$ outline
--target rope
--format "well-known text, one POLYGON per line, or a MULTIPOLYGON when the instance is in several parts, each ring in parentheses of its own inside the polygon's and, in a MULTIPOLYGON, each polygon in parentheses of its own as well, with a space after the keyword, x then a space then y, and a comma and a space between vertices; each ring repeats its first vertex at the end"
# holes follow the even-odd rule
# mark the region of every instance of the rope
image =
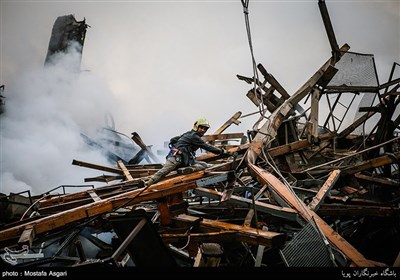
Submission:
POLYGON ((249 2, 249 0, 241 0, 242 5, 243 7, 243 11, 245 18, 246 29, 251 55, 253 71, 254 94, 257 99, 259 103, 259 109, 260 117, 259 119, 254 126, 256 126, 264 117, 265 112, 264 108, 264 104, 262 100, 262 94, 260 93, 258 97, 257 88, 257 81, 259 81, 259 78, 257 69, 257 65, 255 60, 252 42, 251 35, 249 18, 248 14, 249 14, 248 8, 249 2))

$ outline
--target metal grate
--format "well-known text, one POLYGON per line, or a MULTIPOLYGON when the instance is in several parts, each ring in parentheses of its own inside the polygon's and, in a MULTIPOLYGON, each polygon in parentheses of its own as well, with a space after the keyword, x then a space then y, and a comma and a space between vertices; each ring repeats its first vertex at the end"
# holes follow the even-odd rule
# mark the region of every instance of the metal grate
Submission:
POLYGON ((335 265, 330 256, 330 249, 323 239, 321 233, 311 224, 313 223, 308 223, 302 230, 295 234, 293 238, 286 246, 283 250, 280 250, 280 254, 285 263, 289 267, 334 267, 335 265))
POLYGON ((346 52, 343 56, 338 63, 334 64, 338 71, 329 83, 327 87, 328 88, 331 86, 347 86, 351 87, 354 86, 373 87, 377 87, 379 83, 378 83, 375 66, 374 57, 373 55, 356 53, 352 52, 346 52))

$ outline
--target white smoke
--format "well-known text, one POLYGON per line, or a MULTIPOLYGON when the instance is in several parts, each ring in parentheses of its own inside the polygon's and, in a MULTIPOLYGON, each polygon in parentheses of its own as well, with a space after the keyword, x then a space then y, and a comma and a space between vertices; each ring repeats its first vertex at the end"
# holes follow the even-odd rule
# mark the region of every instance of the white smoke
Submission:
POLYGON ((1 171, 0 192, 5 194, 29 190, 33 195, 42 193, 61 185, 84 185, 84 178, 101 175, 94 170, 71 165, 73 159, 108 165, 106 158, 100 152, 88 147, 83 140, 80 134, 89 135, 104 124, 104 116, 110 110, 112 111, 114 101, 111 94, 106 85, 90 72, 78 72, 74 70, 80 62, 80 54, 75 45, 65 53, 58 53, 54 58, 53 63, 25 73, 21 73, 14 84, 7 85, 7 100, 5 113, 0 117, 1 123, 1 171))

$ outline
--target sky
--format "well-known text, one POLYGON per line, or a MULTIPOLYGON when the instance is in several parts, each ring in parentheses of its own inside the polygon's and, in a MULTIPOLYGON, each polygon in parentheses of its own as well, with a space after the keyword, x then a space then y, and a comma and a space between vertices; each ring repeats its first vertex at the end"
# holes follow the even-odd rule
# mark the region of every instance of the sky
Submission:
MULTIPOLYGON (((98 176, 103 172, 71 165, 73 159, 101 165, 109 165, 102 155, 82 144, 80 133, 92 135, 109 121, 105 116, 112 115, 116 130, 126 135, 137 132, 147 145, 152 145, 154 150, 162 148, 165 141, 190 129, 197 118, 206 117, 211 124, 210 133, 217 129, 239 110, 244 115, 256 112, 258 108, 245 96, 252 86, 236 78, 236 74, 253 78, 252 60, 241 1, 0 1, 0 85, 5 85, 6 111, 0 118, 1 136, 0 194, 29 190, 35 195, 61 185, 84 184, 84 178, 98 176), (65 70, 78 56, 73 52, 62 58, 57 66, 47 69, 43 67, 53 25, 58 16, 73 14, 78 22, 85 19, 88 26, 81 61, 81 72, 78 76, 65 70)), ((250 31, 255 61, 262 64, 291 95, 306 82, 331 56, 331 51, 318 6, 318 1, 250 1, 249 8, 250 31)), ((333 1, 325 1, 339 47, 346 43, 351 46, 350 51, 374 55, 380 83, 386 82, 393 63, 400 62, 400 1, 333 1)), ((242 124, 231 126, 226 132, 247 132, 258 119, 258 114, 240 119, 242 124)))

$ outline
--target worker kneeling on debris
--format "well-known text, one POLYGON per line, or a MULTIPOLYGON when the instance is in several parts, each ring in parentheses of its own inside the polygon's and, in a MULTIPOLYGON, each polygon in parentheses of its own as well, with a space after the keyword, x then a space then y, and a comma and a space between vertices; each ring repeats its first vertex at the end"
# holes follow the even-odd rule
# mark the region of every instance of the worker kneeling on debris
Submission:
POLYGON ((204 118, 199 118, 194 124, 193 129, 179 136, 171 138, 169 145, 170 151, 166 157, 166 161, 163 167, 157 172, 146 182, 146 186, 149 186, 157 182, 175 169, 180 168, 178 171, 179 174, 186 174, 205 169, 211 165, 201 161, 196 161, 196 151, 200 148, 215 154, 220 155, 232 156, 234 154, 224 149, 221 149, 207 143, 201 138, 207 131, 210 127, 209 122, 204 118))

